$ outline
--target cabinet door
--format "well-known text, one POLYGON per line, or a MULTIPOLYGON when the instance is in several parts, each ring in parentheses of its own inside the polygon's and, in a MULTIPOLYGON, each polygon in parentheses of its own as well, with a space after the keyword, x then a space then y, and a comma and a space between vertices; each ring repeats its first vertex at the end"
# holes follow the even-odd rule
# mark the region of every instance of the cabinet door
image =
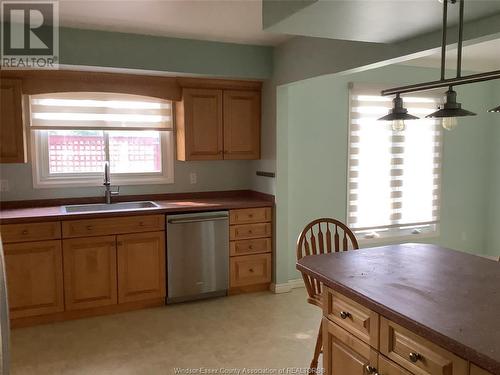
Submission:
POLYGON ((1 79, 0 108, 0 163, 22 163, 26 162, 23 122, 21 80, 7 79, 1 79))
POLYGON ((377 352, 368 345, 326 318, 323 318, 323 363, 326 375, 365 375, 377 372, 378 356, 377 352))
POLYGON ((114 236, 102 236, 100 237, 94 237, 63 240, 64 272, 65 306, 67 310, 75 310, 117 304, 116 242, 114 236))
POLYGON ((224 159, 260 159, 260 130, 261 114, 260 110, 261 106, 260 92, 254 91, 224 91, 224 159))
POLYGON ((155 232, 117 236, 118 280, 118 301, 121 303, 165 297, 166 284, 165 275, 165 232, 155 232))
POLYGON ((379 374, 386 375, 411 375, 411 373, 405 370, 401 367, 399 366, 395 363, 389 360, 383 356, 379 354, 378 361, 378 369, 379 374))
POLYGON ((61 241, 57 240, 50 241, 30 242, 15 244, 8 244, 4 245, 6 275, 9 305, 11 318, 18 318, 59 312, 64 310, 63 295, 63 282, 61 241))
POLYGON ((179 160, 218 160, 222 159, 223 143, 222 90, 212 89, 183 89, 183 103, 176 105, 177 143, 177 154, 179 160))

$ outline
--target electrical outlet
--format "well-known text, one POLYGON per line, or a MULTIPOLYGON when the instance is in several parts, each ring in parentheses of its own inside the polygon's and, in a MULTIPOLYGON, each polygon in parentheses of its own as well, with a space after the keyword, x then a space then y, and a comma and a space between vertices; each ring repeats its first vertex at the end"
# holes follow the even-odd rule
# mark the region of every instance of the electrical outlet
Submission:
POLYGON ((9 180, 4 179, 0 179, 0 190, 1 192, 5 192, 9 191, 9 180))
POLYGON ((190 184, 196 184, 197 182, 197 174, 193 172, 191 172, 190 175, 190 184))

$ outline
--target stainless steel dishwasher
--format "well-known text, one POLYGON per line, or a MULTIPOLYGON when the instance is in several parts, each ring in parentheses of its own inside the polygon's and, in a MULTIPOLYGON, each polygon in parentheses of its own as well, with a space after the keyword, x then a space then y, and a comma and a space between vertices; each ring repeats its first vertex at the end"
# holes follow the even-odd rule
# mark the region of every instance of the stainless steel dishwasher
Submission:
POLYGON ((218 211, 216 212, 193 213, 167 216, 167 303, 172 303, 217 296, 226 295, 228 290, 229 234, 228 211, 218 211))

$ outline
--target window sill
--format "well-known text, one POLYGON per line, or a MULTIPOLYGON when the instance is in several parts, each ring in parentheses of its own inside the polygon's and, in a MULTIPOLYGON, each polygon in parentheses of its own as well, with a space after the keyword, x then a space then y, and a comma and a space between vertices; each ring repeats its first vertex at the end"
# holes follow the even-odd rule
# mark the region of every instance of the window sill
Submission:
POLYGON ((360 247, 373 247, 371 246, 390 244, 408 242, 413 242, 421 240, 434 238, 438 238, 440 235, 439 231, 433 231, 425 233, 417 234, 409 234, 383 237, 367 239, 361 237, 357 237, 360 247))
MULTIPOLYGON (((103 177, 98 178, 76 179, 46 179, 42 181, 33 180, 33 186, 35 189, 54 188, 90 187, 103 187, 103 177)), ((111 176, 111 186, 126 186, 133 185, 174 184, 174 177, 146 177, 148 176, 130 178, 124 177, 115 177, 111 176)))

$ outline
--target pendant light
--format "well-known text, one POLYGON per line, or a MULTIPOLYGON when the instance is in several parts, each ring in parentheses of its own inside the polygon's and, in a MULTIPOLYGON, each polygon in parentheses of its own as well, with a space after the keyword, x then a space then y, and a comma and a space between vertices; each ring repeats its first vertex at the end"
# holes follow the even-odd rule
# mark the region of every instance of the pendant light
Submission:
POLYGON ((398 93, 393 100, 393 107, 388 114, 378 119, 380 121, 392 121, 392 128, 394 132, 402 131, 406 128, 405 120, 415 120, 419 118, 408 113, 408 111, 403 105, 403 100, 400 96, 398 93))
MULTIPOLYGON (((425 117, 427 118, 435 118, 440 120, 443 127, 449 130, 453 129, 457 124, 458 117, 473 116, 477 114, 462 108, 461 103, 457 103, 457 94, 453 89, 454 86, 469 84, 493 80, 500 79, 500 70, 493 71, 462 76, 461 71, 463 43, 464 11, 464 4, 465 0, 439 0, 443 3, 442 28, 441 59, 441 75, 440 80, 420 83, 387 89, 381 91, 381 96, 396 95, 394 102, 394 108, 389 115, 380 118, 379 120, 401 120, 393 114, 403 110, 407 112, 398 101, 400 95, 414 92, 431 90, 437 88, 448 87, 444 105, 435 112, 425 117), (459 24, 456 78, 445 78, 446 60, 447 30, 447 19, 448 3, 454 4, 458 1, 460 6, 459 13, 459 24)), ((498 113, 500 112, 500 106, 487 111, 498 113)), ((393 128, 401 129, 401 123, 393 124, 393 128)))
MULTIPOLYGON (((443 107, 432 113, 426 116, 426 118, 436 118, 441 120, 441 125, 447 130, 453 130, 457 125, 457 117, 474 116, 477 114, 461 108, 461 103, 457 103, 457 94, 450 85, 449 88, 445 95, 446 97, 443 107)), ((457 55, 457 64, 456 77, 458 80, 461 76, 462 48, 463 42, 464 0, 460 0, 459 19, 459 33, 457 55)), ((441 80, 445 79, 446 46, 447 9, 447 0, 444 0, 443 17, 443 36, 441 70, 441 80)))
POLYGON ((461 108, 461 104, 456 101, 457 94, 450 85, 450 87, 446 93, 446 99, 444 104, 442 108, 437 111, 430 114, 425 117, 428 118, 435 118, 440 119, 443 127, 447 130, 452 130, 457 126, 457 117, 473 116, 477 114, 461 108))

